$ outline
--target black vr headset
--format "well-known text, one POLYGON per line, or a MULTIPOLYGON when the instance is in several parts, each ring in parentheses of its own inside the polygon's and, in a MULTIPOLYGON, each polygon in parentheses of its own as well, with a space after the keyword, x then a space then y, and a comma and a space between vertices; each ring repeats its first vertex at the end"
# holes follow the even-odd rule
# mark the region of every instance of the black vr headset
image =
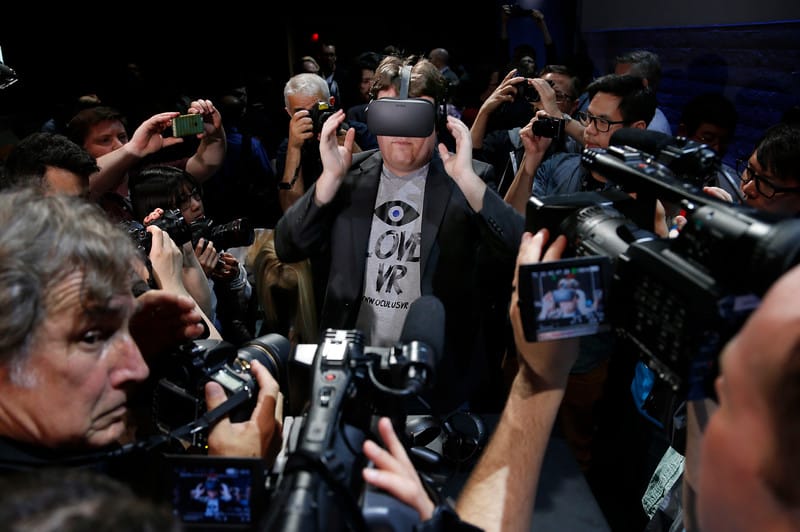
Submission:
MULTIPOLYGON (((408 94, 411 72, 411 66, 406 65, 401 68, 401 84, 399 97, 395 98, 390 97, 372 100, 366 108, 366 118, 369 131, 376 136, 419 137, 427 137, 432 133, 437 123, 437 119, 441 121, 441 116, 437 117, 437 109, 444 105, 436 105, 428 100, 419 98, 409 98, 408 94)), ((439 116, 444 111, 439 110, 439 116)))

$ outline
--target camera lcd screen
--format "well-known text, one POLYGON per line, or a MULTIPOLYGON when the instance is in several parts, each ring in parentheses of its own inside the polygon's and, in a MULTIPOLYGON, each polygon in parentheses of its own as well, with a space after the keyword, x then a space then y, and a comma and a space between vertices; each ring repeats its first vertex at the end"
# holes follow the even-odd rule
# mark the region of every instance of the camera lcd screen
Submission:
POLYGON ((251 530, 258 521, 267 498, 263 460, 259 458, 237 458, 200 455, 166 455, 164 471, 165 478, 164 487, 169 491, 164 495, 171 504, 172 510, 187 529, 222 530, 251 530))
POLYGON ((610 325, 606 310, 611 264, 608 256, 589 256, 520 266, 518 292, 520 309, 526 341, 542 341, 589 335, 610 330, 610 325))
POLYGON ((203 116, 197 113, 193 114, 181 115, 173 119, 172 126, 173 136, 177 137, 181 137, 199 134, 204 132, 203 116))

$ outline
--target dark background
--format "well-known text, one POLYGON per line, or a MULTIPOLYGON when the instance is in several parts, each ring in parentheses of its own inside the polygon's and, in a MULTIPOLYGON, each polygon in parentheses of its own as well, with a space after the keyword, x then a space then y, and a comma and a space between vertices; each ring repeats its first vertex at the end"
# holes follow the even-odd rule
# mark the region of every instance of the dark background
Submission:
MULTIPOLYGON (((22 81, 0 93, 0 133, 13 129, 14 135, 0 137, 0 147, 33 130, 53 114, 53 107, 86 92, 104 92, 108 86, 127 87, 125 65, 135 61, 149 82, 166 94, 186 94, 192 97, 214 97, 219 90, 256 79, 269 79, 271 86, 270 100, 282 114, 282 88, 291 73, 290 62, 311 51, 313 33, 336 43, 341 67, 363 50, 380 51, 390 43, 410 53, 427 53, 432 47, 445 46, 450 52, 453 66, 495 62, 510 51, 499 44, 499 6, 506 1, 449 2, 415 1, 390 4, 347 2, 320 4, 306 2, 286 5, 218 2, 205 9, 193 4, 116 4, 97 12, 66 7, 21 7, 14 17, 4 16, 0 43, 6 64, 16 69, 22 81)), ((739 114, 735 156, 746 155, 760 133, 800 99, 800 2, 764 0, 756 6, 749 0, 670 0, 656 9, 638 0, 518 0, 523 7, 543 10, 556 43, 557 61, 582 67, 585 80, 607 72, 616 53, 642 47, 660 54, 664 76, 657 98, 675 131, 682 107, 692 95, 708 91, 722 92, 735 103, 739 114)), ((541 35, 531 20, 514 20, 509 25, 511 46, 524 41, 537 47, 539 65, 545 62, 541 35)))

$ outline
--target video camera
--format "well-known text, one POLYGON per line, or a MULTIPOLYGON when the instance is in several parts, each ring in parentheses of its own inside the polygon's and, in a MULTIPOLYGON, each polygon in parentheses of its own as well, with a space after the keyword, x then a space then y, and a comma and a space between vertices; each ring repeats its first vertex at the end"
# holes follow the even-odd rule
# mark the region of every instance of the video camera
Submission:
POLYGON ((702 192, 700 185, 720 162, 709 154, 709 148, 683 139, 639 130, 620 130, 613 135, 609 149, 584 149, 581 163, 620 188, 600 193, 583 192, 559 196, 531 197, 526 208, 526 229, 534 232, 546 226, 552 235, 565 234, 568 241, 568 255, 593 256, 612 262, 613 274, 605 297, 612 329, 639 353, 648 366, 676 392, 689 394, 689 398, 714 397, 713 380, 718 371, 717 357, 724 344, 739 329, 771 284, 800 260, 800 220, 775 217, 748 207, 726 203, 702 192), (656 199, 681 206, 688 221, 677 238, 661 238, 652 231, 656 199), (636 144, 656 153, 644 153, 636 144), (689 169, 696 174, 681 177, 689 169))
POLYGON ((293 363, 309 367, 310 394, 289 394, 307 399, 302 408, 304 412, 288 439, 286 460, 277 482, 262 530, 278 531, 335 530, 366 530, 370 520, 390 520, 391 527, 382 529, 410 530, 418 516, 396 500, 364 486, 361 471, 366 463, 360 448, 367 437, 380 442, 375 426, 378 416, 389 416, 400 434, 404 434, 407 400, 426 389, 433 381, 436 362, 443 345, 444 310, 440 301, 432 296, 423 296, 411 304, 399 343, 389 348, 364 346, 364 334, 356 330, 327 329, 320 345, 299 345, 295 350, 293 363), (398 518, 409 520, 408 526, 397 526, 398 518))
MULTIPOLYGON (((222 250, 231 248, 251 245, 255 237, 254 228, 247 218, 239 218, 224 224, 215 225, 212 219, 203 217, 190 223, 186 222, 178 208, 170 210, 165 210, 162 216, 152 223, 168 233, 174 242, 179 246, 191 241, 195 246, 201 237, 213 242, 216 248, 222 250)), ((137 245, 145 254, 149 254, 152 243, 152 237, 143 224, 134 220, 123 220, 121 224, 137 245)))
POLYGON ((408 400, 429 389, 435 377, 435 368, 443 348, 444 307, 434 296, 422 296, 411 304, 399 342, 391 347, 365 347, 363 333, 357 330, 328 329, 321 344, 300 344, 291 354, 287 338, 273 333, 253 340, 238 348, 220 340, 195 340, 157 358, 150 372, 154 375, 153 416, 158 433, 139 446, 143 449, 162 449, 165 442, 173 443, 172 449, 161 455, 162 483, 159 496, 170 503, 186 528, 221 529, 248 529, 292 531, 357 529, 408 530, 420 521, 415 511, 391 496, 364 484, 361 470, 368 464, 360 449, 367 438, 380 441, 376 428, 378 417, 388 415, 403 438, 408 400), (262 363, 278 382, 286 397, 286 412, 300 411, 302 415, 283 419, 285 446, 271 474, 265 471, 262 459, 207 457, 207 430, 227 414, 233 423, 250 417, 259 386, 250 374, 250 362, 255 359, 262 363), (245 495, 249 510, 221 503, 218 514, 227 520, 222 523, 205 513, 191 494, 208 488, 209 477, 245 495), (224 387, 229 399, 209 412, 203 399, 205 383, 213 381, 224 387))

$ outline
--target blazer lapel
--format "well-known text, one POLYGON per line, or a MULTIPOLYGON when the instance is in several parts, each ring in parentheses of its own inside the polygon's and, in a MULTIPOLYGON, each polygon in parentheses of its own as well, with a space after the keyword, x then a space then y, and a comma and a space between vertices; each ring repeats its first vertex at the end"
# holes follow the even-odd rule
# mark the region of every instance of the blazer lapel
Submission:
MULTIPOLYGON (((377 153, 363 162, 359 167, 359 172, 353 176, 356 181, 352 190, 350 210, 352 214, 348 219, 350 226, 352 256, 353 274, 352 278, 358 282, 363 283, 363 275, 366 264, 366 256, 372 223, 372 219, 382 166, 382 157, 377 153)), ((358 291, 362 289, 359 283, 358 291)))
POLYGON ((421 271, 424 278, 433 247, 445 212, 447 208, 454 183, 446 173, 440 158, 437 153, 431 161, 426 179, 423 211, 421 253, 421 271))

